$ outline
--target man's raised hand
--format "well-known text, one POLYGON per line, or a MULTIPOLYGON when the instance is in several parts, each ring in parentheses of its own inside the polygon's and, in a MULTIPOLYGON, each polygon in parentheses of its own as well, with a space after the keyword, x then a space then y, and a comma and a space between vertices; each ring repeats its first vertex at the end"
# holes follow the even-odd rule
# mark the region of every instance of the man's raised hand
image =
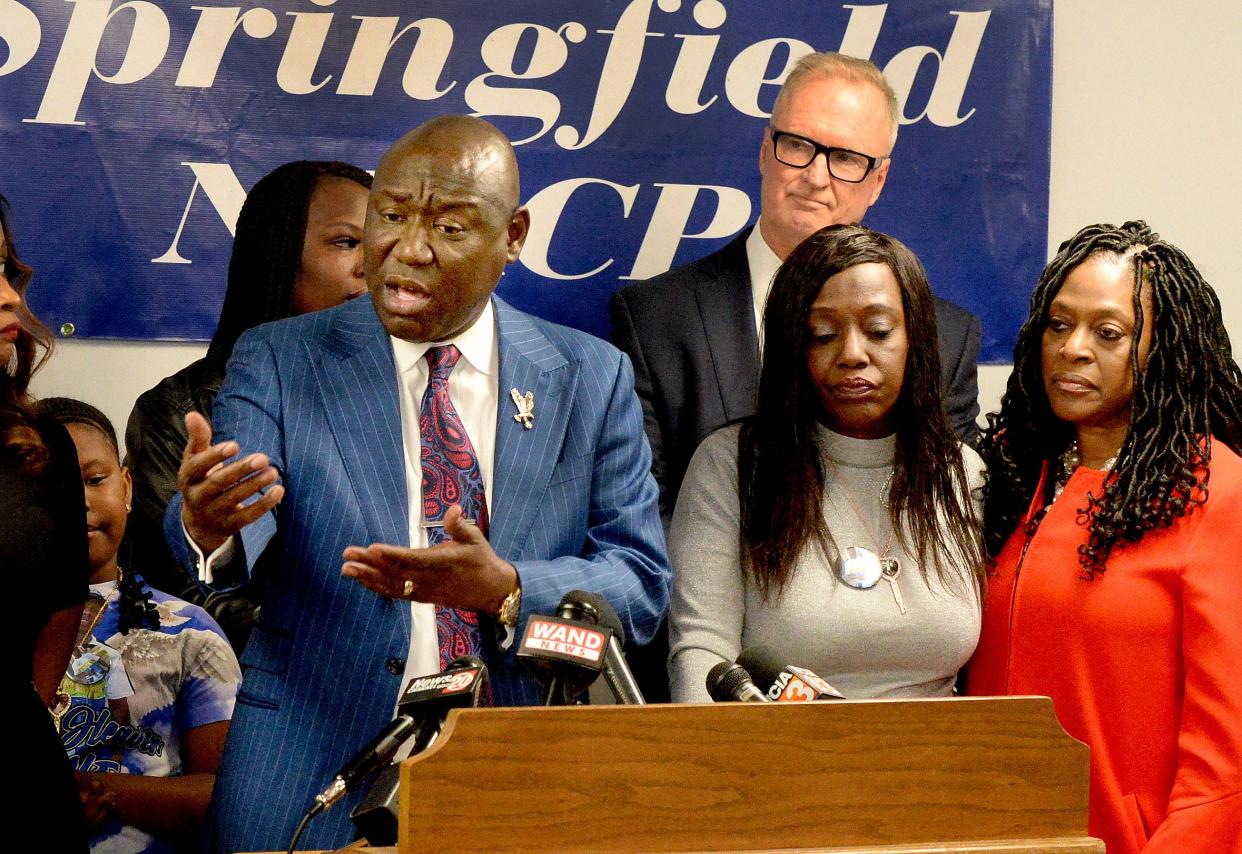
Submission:
POLYGON ((178 474, 178 487, 183 497, 182 520, 188 534, 204 553, 211 553, 247 525, 264 515, 279 503, 284 493, 283 486, 276 484, 278 473, 264 454, 255 453, 226 464, 226 460, 240 452, 240 447, 234 440, 211 445, 212 432, 209 421, 196 411, 186 414, 188 440, 178 474), (245 502, 268 486, 267 492, 251 503, 245 502))

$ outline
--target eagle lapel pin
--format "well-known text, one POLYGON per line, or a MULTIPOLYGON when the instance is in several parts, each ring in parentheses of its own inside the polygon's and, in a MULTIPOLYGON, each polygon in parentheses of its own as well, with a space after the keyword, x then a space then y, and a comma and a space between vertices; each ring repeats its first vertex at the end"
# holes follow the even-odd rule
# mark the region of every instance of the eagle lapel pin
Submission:
POLYGON ((514 387, 510 393, 511 398, 517 409, 514 420, 522 424, 524 428, 529 429, 533 428, 534 418, 534 395, 532 391, 528 391, 523 395, 514 387))

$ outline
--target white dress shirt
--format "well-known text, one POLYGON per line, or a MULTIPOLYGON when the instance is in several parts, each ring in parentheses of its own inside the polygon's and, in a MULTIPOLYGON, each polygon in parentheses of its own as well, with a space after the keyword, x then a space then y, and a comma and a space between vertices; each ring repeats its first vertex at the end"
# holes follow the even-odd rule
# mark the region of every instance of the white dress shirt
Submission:
POLYGON ((781 260, 768 245, 762 236, 759 221, 757 221, 745 243, 752 295, 752 300, 761 360, 764 348, 763 311, 776 273, 781 265, 781 260))
MULTIPOLYGON (((427 530, 423 527, 420 413, 429 373, 425 353, 433 347, 454 343, 462 354, 449 377, 448 392, 474 449, 484 484, 486 503, 491 515, 495 438, 498 410, 499 365, 494 310, 490 300, 475 323, 455 338, 444 342, 417 343, 391 338, 398 380, 407 491, 409 503, 409 545, 414 549, 428 546, 427 530)), ((439 645, 434 604, 411 602, 411 642, 401 683, 402 687, 413 677, 439 672, 439 645)))

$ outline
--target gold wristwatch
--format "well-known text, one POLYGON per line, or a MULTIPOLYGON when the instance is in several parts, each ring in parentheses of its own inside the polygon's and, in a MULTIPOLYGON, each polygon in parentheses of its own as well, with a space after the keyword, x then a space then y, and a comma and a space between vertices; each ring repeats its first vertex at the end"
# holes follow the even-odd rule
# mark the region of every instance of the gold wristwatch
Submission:
POLYGON ((499 623, 508 628, 515 628, 519 620, 521 607, 521 590, 520 579, 518 579, 515 588, 503 599, 497 617, 499 623))

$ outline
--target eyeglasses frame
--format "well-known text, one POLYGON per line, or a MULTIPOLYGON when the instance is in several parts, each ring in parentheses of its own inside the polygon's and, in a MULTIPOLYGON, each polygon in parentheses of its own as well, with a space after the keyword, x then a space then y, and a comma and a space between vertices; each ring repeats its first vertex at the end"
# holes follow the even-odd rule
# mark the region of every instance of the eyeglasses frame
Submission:
POLYGON ((807 169, 821 153, 824 155, 826 167, 833 178, 847 183, 856 184, 861 183, 867 179, 883 161, 889 159, 891 155, 872 156, 855 150, 840 147, 826 146, 806 137, 790 132, 779 130, 769 125, 769 134, 775 159, 782 164, 791 168, 807 169), (862 157, 868 161, 866 172, 858 180, 852 180, 838 176, 831 168, 831 154, 838 151, 862 157), (801 166, 789 163, 781 159, 777 153, 777 142, 780 137, 789 137, 803 141, 814 147, 814 153, 809 161, 801 166))

